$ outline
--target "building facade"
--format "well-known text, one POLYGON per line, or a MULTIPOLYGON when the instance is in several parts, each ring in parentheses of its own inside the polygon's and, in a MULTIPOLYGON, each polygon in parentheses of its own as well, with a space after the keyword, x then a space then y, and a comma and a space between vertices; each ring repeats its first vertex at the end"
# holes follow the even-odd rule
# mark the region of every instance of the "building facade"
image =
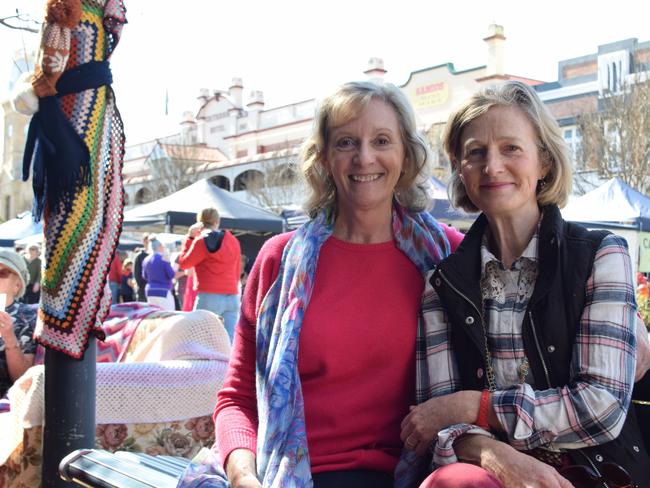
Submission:
MULTIPOLYGON (((27 210, 31 209, 32 199, 31 178, 28 183, 22 182, 23 155, 29 123, 31 118, 20 113, 15 110, 10 100, 1 100, 0 104, 2 111, 2 126, 3 130, 0 166, 0 221, 6 221, 27 210)), ((16 52, 7 88, 10 93, 16 82, 21 75, 33 69, 33 55, 29 55, 22 50, 16 52)))
MULTIPOLYGON (((227 90, 201 89, 197 95, 197 110, 184 112, 178 134, 126 147, 124 170, 127 205, 145 203, 165 195, 202 177, 209 177, 220 187, 249 199, 248 191, 271 183, 290 184, 299 147, 310 132, 317 103, 314 98, 278 107, 266 108, 263 92, 255 90, 244 96, 244 84, 241 78, 234 78, 227 90)), ((451 62, 413 71, 400 87, 413 105, 419 129, 431 145, 436 176, 445 180, 449 169, 440 141, 443 128, 451 112, 481 86, 505 80, 520 80, 534 87, 560 124, 565 139, 572 149, 576 170, 589 172, 580 159, 581 137, 577 121, 581 114, 599 111, 603 94, 614 92, 639 79, 647 79, 650 72, 650 41, 641 43, 634 38, 598 46, 597 52, 558 62, 558 79, 550 83, 505 73, 504 68, 506 41, 503 27, 492 23, 485 38, 486 54, 484 65, 458 71, 451 62)), ((31 188, 20 182, 25 134, 29 118, 14 111, 8 101, 1 104, 4 112, 4 146, 0 182, 0 219, 8 219, 31 206, 31 188)), ((383 82, 387 72, 381 59, 371 58, 364 72, 368 79, 383 82)), ((294 195, 286 191, 273 191, 270 199, 281 205, 298 202, 302 194, 297 189, 294 195)), ((254 203, 274 206, 258 198, 254 203)))
MULTIPOLYGON (((182 143, 208 148, 217 148, 229 159, 209 167, 201 176, 212 177, 217 185, 236 193, 250 188, 250 181, 258 182, 267 177, 270 169, 275 173, 285 168, 289 171, 296 171, 293 166, 299 146, 310 133, 317 102, 312 99, 269 109, 265 108, 263 92, 253 90, 247 100, 243 100, 244 86, 241 78, 234 78, 228 90, 215 90, 201 89, 198 96, 199 107, 196 113, 185 111, 177 139, 182 143)), ((439 142, 442 129, 450 113, 481 85, 496 83, 500 80, 517 79, 533 85, 541 84, 541 81, 510 75, 504 72, 505 38, 503 27, 492 23, 484 40, 486 44, 486 65, 458 72, 450 62, 412 72, 406 82, 400 86, 414 107, 419 130, 428 138, 433 150, 436 175, 444 178, 448 170, 439 142)), ((131 197, 140 194, 155 195, 156 179, 147 166, 145 156, 131 157, 130 153, 141 154, 142 150, 137 147, 127 149, 128 156, 125 171, 127 192, 131 197)), ((383 83, 387 71, 381 58, 371 58, 364 72, 368 79, 383 83)), ((285 205, 293 202, 278 202, 285 205)))
POLYGON ((582 148, 583 140, 578 120, 583 115, 596 113, 602 110, 604 98, 612 94, 621 93, 625 88, 650 79, 650 41, 640 42, 635 38, 599 45, 597 52, 575 58, 559 61, 558 66, 558 80, 538 85, 534 87, 562 128, 563 137, 571 149, 576 175, 576 185, 584 191, 589 190, 601 182, 596 168, 590 166, 583 154, 582 148))

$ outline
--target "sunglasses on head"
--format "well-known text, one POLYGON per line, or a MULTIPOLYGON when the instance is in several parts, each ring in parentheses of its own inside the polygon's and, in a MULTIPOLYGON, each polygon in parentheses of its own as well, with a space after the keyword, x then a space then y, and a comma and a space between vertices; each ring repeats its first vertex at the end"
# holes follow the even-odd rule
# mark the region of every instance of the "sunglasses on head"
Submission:
POLYGON ((634 488, 635 486, 630 475, 624 468, 617 464, 613 463, 605 463, 599 466, 600 473, 588 466, 580 465, 575 465, 566 467, 560 470, 560 474, 573 484, 575 488, 602 488, 606 487, 613 488, 634 488))
POLYGON ((15 273, 9 269, 5 268, 1 269, 0 270, 0 279, 5 279, 15 273))

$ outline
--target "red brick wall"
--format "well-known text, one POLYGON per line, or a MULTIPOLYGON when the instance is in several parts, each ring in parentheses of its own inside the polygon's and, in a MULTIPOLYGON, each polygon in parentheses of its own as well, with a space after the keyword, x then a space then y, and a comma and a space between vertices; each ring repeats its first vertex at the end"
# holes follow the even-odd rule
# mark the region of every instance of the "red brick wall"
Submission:
POLYGON ((546 103, 546 105, 549 109, 554 117, 558 119, 574 116, 584 113, 596 112, 597 108, 597 95, 588 95, 579 98, 569 99, 571 100, 546 103))
POLYGON ((595 74, 597 71, 597 61, 584 62, 584 63, 568 65, 563 68, 563 79, 569 79, 587 75, 595 74))

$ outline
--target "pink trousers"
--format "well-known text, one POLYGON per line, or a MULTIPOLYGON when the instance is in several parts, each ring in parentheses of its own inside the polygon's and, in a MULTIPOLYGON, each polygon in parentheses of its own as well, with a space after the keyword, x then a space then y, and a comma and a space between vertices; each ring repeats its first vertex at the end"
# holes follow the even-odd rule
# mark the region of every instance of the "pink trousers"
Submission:
POLYGON ((419 488, 503 488, 503 485, 491 474, 485 470, 475 465, 460 462, 441 467, 436 470, 423 481, 419 488))

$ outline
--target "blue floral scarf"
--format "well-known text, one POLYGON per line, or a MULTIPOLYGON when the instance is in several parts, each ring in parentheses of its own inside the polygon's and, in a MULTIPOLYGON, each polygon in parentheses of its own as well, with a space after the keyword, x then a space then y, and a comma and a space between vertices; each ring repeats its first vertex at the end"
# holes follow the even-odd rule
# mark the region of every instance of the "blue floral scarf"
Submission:
MULTIPOLYGON (((259 479, 264 487, 311 487, 312 483, 304 416, 304 406, 298 368, 298 355, 299 337, 303 319, 313 288, 315 272, 321 247, 333 232, 333 220, 323 213, 297 230, 284 249, 278 276, 263 301, 258 315, 256 345, 256 387, 258 407, 257 467, 259 479)), ((423 275, 450 253, 450 246, 444 231, 428 212, 413 214, 396 205, 393 212, 393 233, 397 247, 409 257, 423 275)), ((190 464, 179 486, 186 487, 228 487, 222 469, 214 465, 215 452, 205 452, 190 464), (212 465, 210 472, 206 471, 206 465, 212 465)), ((414 484, 420 473, 415 473, 417 461, 410 455, 403 455, 396 470, 396 486, 408 486, 414 484)))

